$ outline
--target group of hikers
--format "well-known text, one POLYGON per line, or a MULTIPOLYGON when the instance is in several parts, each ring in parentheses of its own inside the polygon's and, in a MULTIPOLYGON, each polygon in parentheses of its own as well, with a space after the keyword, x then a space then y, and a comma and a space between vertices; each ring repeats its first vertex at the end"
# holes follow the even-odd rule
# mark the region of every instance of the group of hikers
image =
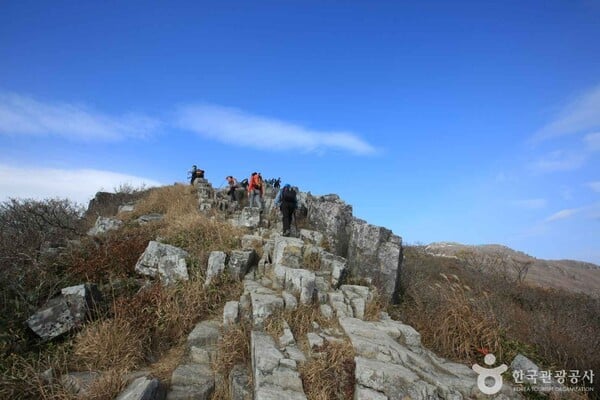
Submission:
MULTIPOLYGON (((249 179, 245 179, 240 183, 232 175, 225 177, 229 188, 227 193, 231 201, 237 201, 236 194, 237 189, 244 188, 247 193, 249 201, 249 207, 259 207, 262 211, 262 199, 267 185, 279 190, 275 199, 275 204, 280 210, 282 214, 283 232, 284 237, 290 235, 291 224, 297 205, 297 194, 290 184, 285 184, 281 187, 281 178, 264 180, 259 172, 253 172, 249 179)), ((204 171, 193 165, 191 171, 191 185, 196 178, 204 178, 204 171)))

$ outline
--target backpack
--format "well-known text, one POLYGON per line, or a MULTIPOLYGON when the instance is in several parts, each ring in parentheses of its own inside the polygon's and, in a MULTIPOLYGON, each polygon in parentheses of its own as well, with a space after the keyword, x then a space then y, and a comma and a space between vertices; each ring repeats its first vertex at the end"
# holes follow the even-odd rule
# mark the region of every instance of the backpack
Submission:
POLYGON ((297 200, 297 196, 296 192, 293 188, 289 187, 287 187, 283 189, 282 194, 282 201, 286 202, 293 203, 295 204, 297 200))

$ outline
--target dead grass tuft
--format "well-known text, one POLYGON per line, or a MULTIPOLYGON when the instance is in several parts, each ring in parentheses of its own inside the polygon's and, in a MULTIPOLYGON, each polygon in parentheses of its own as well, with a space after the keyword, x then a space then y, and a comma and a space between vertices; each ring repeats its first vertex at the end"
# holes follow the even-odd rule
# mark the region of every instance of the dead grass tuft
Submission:
POLYGON ((110 369, 104 373, 90 385, 84 398, 86 400, 114 400, 124 389, 126 383, 123 378, 123 371, 119 369, 110 369))
POLYGON ((380 318, 380 313, 388 308, 389 304, 389 301, 380 295, 378 291, 374 291, 372 299, 366 304, 364 319, 367 321, 378 321, 380 318))
POLYGON ((74 343, 74 355, 76 360, 86 366, 87 369, 97 371, 113 369, 121 371, 130 371, 134 369, 143 361, 144 351, 142 336, 143 335, 138 326, 132 325, 130 321, 119 316, 112 319, 94 322, 88 325, 77 336, 74 343))
POLYGON ((305 392, 309 400, 330 400, 337 399, 341 400, 352 399, 354 395, 355 375, 354 351, 352 346, 348 341, 340 342, 326 342, 319 350, 318 357, 314 357, 299 366, 299 368, 305 392))
POLYGON ((248 322, 244 322, 225 328, 222 333, 222 337, 219 341, 217 348, 217 356, 215 361, 212 366, 214 371, 224 377, 228 377, 230 372, 235 365, 240 364, 248 365, 250 361, 250 339, 251 327, 248 322))
POLYGON ((316 322, 323 328, 331 327, 334 322, 324 317, 320 312, 319 304, 300 304, 296 309, 285 311, 283 315, 296 339, 297 340, 305 337, 308 332, 312 330, 312 322, 316 322))
POLYGON ((183 342, 169 349, 160 359, 160 360, 150 366, 151 374, 163 382, 169 382, 173 372, 181 362, 185 354, 187 347, 187 343, 183 342))
POLYGON ((311 252, 309 253, 305 253, 303 257, 303 267, 306 269, 313 271, 319 271, 321 268, 321 257, 319 253, 317 252, 311 252))

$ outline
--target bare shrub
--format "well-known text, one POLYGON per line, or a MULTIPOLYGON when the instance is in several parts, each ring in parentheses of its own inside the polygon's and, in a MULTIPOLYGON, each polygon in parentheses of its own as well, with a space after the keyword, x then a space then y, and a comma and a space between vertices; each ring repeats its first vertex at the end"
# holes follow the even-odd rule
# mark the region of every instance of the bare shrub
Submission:
POLYGON ((122 278, 135 275, 134 267, 139 257, 147 246, 149 241, 154 239, 156 234, 155 227, 131 225, 116 231, 111 231, 101 237, 83 239, 80 246, 75 248, 65 256, 64 262, 71 275, 77 279, 95 282, 107 281, 113 278, 122 278))
POLYGON ((354 349, 348 341, 340 342, 332 342, 326 341, 323 346, 316 350, 319 352, 318 357, 313 357, 306 362, 301 364, 299 368, 304 389, 309 400, 328 400, 337 399, 341 400, 352 399, 354 395, 355 377, 354 349))

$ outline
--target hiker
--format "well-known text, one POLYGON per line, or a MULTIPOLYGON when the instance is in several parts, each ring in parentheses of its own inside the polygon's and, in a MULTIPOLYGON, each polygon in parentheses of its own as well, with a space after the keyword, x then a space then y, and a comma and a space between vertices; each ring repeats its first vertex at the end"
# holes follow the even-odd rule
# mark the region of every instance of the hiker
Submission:
POLYGON ((290 185, 286 183, 281 189, 278 193, 275 201, 275 205, 279 207, 281 211, 282 215, 283 231, 283 236, 290 236, 290 229, 292 218, 297 207, 297 196, 296 192, 290 185))
POLYGON ((279 176, 276 181, 275 179, 275 181, 273 186, 275 189, 279 189, 281 184, 281 179, 279 176))
POLYGON ((229 195, 230 196, 230 200, 232 201, 236 201, 236 195, 235 197, 236 190, 239 186, 237 180, 232 176, 227 176, 226 179, 229 186, 228 196, 229 195))
POLYGON ((262 208, 262 198, 264 191, 264 185, 261 177, 259 173, 253 172, 250 178, 248 187, 249 205, 251 207, 257 207, 262 208))

